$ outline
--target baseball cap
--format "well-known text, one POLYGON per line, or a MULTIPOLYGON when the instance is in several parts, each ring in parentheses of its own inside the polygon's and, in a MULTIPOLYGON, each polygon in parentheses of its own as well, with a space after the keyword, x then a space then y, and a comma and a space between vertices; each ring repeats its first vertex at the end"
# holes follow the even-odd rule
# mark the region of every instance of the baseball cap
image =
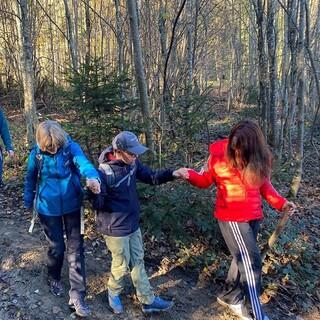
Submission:
POLYGON ((135 134, 129 131, 122 131, 113 139, 112 144, 113 149, 118 149, 123 151, 127 151, 131 153, 136 155, 140 155, 147 151, 149 149, 148 148, 141 144, 135 134))

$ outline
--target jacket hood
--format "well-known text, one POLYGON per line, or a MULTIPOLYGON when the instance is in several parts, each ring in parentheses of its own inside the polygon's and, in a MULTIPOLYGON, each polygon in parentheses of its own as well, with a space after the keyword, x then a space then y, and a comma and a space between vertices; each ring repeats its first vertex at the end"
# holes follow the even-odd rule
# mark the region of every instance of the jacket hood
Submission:
POLYGON ((99 164, 101 164, 105 162, 116 160, 116 159, 113 154, 113 147, 111 146, 109 146, 103 150, 100 155, 98 159, 99 164))

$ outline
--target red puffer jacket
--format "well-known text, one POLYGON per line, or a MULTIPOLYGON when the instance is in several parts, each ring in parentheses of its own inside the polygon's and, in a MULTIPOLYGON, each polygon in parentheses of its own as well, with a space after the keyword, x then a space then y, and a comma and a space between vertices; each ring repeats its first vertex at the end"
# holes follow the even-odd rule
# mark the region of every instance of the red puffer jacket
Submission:
POLYGON ((264 182, 260 188, 248 186, 243 180, 241 176, 241 172, 237 169, 232 167, 227 163, 226 150, 228 143, 228 139, 224 139, 211 144, 209 150, 210 154, 207 165, 207 168, 199 173, 191 169, 188 170, 189 174, 189 183, 200 188, 208 188, 215 182, 217 189, 215 212, 215 217, 220 220, 225 221, 247 222, 253 220, 259 220, 263 219, 261 195, 265 198, 267 202, 277 210, 281 210, 284 204, 287 200, 279 195, 272 185, 269 179, 264 182))

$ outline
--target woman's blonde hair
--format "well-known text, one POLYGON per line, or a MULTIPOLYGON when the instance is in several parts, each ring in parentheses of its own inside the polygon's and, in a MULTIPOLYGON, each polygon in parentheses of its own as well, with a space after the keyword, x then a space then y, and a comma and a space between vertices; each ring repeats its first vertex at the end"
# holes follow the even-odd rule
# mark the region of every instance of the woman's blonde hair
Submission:
POLYGON ((50 120, 47 120, 40 123, 36 131, 36 140, 39 147, 42 151, 54 151, 54 153, 60 148, 58 147, 64 146, 67 141, 67 134, 62 128, 58 122, 50 120))

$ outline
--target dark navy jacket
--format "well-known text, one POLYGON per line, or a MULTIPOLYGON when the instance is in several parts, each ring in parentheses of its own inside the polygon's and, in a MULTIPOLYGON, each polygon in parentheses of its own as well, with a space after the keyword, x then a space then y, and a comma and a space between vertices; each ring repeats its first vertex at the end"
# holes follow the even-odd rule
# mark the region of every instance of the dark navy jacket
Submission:
POLYGON ((115 176, 115 183, 111 184, 110 180, 103 170, 99 169, 101 184, 101 193, 98 195, 91 194, 93 207, 97 210, 97 229, 100 233, 111 236, 119 237, 128 235, 136 231, 139 227, 139 219, 140 207, 136 184, 137 180, 150 185, 157 185, 171 181, 174 179, 172 174, 173 170, 169 169, 157 170, 152 170, 137 160, 133 165, 129 165, 120 160, 114 160, 108 162, 115 176), (131 176, 124 180, 117 186, 115 185, 131 172, 131 176))

